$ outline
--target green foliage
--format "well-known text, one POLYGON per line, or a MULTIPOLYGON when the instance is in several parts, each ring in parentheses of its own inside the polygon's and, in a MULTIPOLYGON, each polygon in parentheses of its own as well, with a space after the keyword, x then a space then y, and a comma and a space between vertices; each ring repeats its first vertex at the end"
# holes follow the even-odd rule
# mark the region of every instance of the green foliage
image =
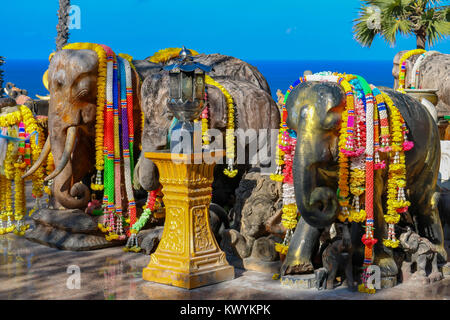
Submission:
POLYGON ((362 0, 358 18, 354 20, 353 30, 355 39, 363 46, 370 46, 376 35, 380 35, 389 45, 395 45, 397 34, 406 35, 415 35, 417 40, 417 47, 424 47, 426 42, 431 47, 446 36, 450 34, 450 6, 442 4, 448 1, 436 0, 362 0))

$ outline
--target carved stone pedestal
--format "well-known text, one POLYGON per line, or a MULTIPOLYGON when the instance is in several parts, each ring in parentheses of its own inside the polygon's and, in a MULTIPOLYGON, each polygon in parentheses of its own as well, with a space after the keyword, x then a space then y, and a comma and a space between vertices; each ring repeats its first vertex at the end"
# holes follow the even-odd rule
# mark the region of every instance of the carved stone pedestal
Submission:
POLYGON ((224 253, 219 247, 210 227, 208 215, 208 210, 211 200, 214 162, 208 161, 213 157, 223 157, 223 151, 213 153, 181 154, 174 155, 168 152, 156 152, 146 153, 145 156, 153 161, 159 170, 160 182, 163 186, 164 202, 166 210, 166 217, 163 234, 156 252, 151 255, 150 263, 143 271, 143 279, 149 281, 190 289, 223 281, 234 279, 234 268, 228 264, 224 253), (207 163, 202 160, 202 156, 207 159, 207 163))

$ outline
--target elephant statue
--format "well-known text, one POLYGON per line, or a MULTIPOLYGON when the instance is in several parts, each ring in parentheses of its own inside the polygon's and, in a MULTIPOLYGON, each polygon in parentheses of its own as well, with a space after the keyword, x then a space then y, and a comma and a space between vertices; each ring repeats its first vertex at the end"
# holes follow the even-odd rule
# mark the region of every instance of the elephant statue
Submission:
POLYGON ((329 289, 333 289, 336 277, 339 271, 343 270, 345 275, 348 287, 353 290, 356 288, 353 279, 352 256, 353 251, 352 248, 351 238, 349 229, 347 225, 343 223, 334 223, 336 234, 323 251, 322 258, 323 267, 315 271, 316 275, 316 288, 320 290, 321 288, 329 289))
MULTIPOLYGON (((253 129, 258 130, 263 129, 269 131, 278 128, 280 119, 279 111, 276 104, 271 96, 269 88, 265 79, 256 68, 239 59, 218 54, 200 55, 195 56, 195 60, 200 63, 213 66, 213 70, 209 75, 223 86, 233 98, 235 105, 236 129, 253 129)), ((146 77, 142 86, 142 109, 145 115, 145 120, 142 138, 143 143, 141 156, 135 168, 134 183, 141 186, 145 190, 152 190, 157 188, 159 183, 158 172, 153 162, 143 156, 144 152, 150 152, 158 150, 168 149, 169 131, 174 117, 169 110, 166 102, 169 96, 169 75, 167 71, 162 70, 146 77)), ((229 200, 234 198, 234 193, 244 172, 248 165, 238 165, 239 173, 235 178, 228 178, 223 173, 224 165, 217 165, 215 169, 215 179, 213 185, 213 202, 225 208, 231 208, 235 204, 229 200)), ((227 120, 227 103, 222 91, 211 85, 207 85, 209 112, 209 129, 218 129, 224 133, 226 128, 227 120)), ((171 65, 171 59, 165 63, 171 65)))
MULTIPOLYGON (((53 179, 52 192, 54 197, 52 206, 56 209, 86 209, 91 198, 90 186, 92 177, 95 173, 95 146, 98 67, 99 63, 97 53, 92 50, 77 50, 65 49, 55 53, 50 62, 48 73, 48 82, 50 94, 48 126, 49 134, 39 159, 26 175, 32 174, 44 161, 51 150, 54 159, 55 169, 46 179, 53 179)), ((140 94, 139 77, 136 72, 132 72, 134 103, 133 111, 135 131, 139 132, 141 125, 140 94)), ((135 154, 139 154, 140 135, 136 133, 135 154)))
MULTIPOLYGON (((311 273, 315 270, 312 262, 321 232, 335 222, 339 212, 337 195, 338 179, 339 132, 341 125, 341 116, 346 104, 346 96, 341 86, 336 83, 311 81, 302 83, 293 89, 285 103, 288 113, 287 126, 296 131, 298 137, 293 165, 293 173, 296 201, 301 217, 291 240, 289 249, 280 274, 292 274, 311 273)), ((389 96, 403 117, 409 129, 409 139, 414 142, 414 149, 405 152, 408 195, 411 204, 408 215, 402 217, 401 225, 407 222, 416 223, 420 234, 430 239, 435 245, 441 260, 446 260, 446 254, 442 227, 437 208, 437 197, 435 193, 440 159, 440 145, 438 129, 431 116, 421 103, 409 96, 386 88, 380 88, 389 96)), ((388 173, 387 168, 374 171, 374 237, 379 240, 374 247, 374 263, 380 267, 382 277, 395 276, 399 272, 393 256, 393 249, 385 248, 381 239, 387 238, 388 227, 384 220, 383 214, 386 210, 384 196, 387 185, 388 173)), ((361 239, 364 232, 360 225, 352 222, 351 231, 354 254, 352 263, 361 266, 363 261, 364 249, 361 239)))
POLYGON ((416 264, 417 271, 412 275, 412 280, 422 280, 423 284, 425 284, 443 279, 443 275, 439 270, 437 264, 437 252, 435 247, 427 238, 421 237, 408 226, 407 231, 401 234, 399 238, 401 245, 409 256, 406 263, 406 272, 410 273, 412 264, 416 264), (431 264, 431 273, 427 276, 426 268, 431 264))

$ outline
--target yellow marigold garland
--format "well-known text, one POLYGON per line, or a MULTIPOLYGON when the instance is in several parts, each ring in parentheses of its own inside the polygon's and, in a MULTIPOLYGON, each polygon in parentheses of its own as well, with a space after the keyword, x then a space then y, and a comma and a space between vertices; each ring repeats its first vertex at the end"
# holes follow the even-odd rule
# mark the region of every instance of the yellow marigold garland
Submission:
MULTIPOLYGON (((2 194, 0 198, 1 218, 0 234, 8 233, 13 231, 18 235, 22 235, 30 227, 24 224, 24 216, 26 211, 25 190, 24 180, 21 178, 28 166, 38 158, 42 148, 44 139, 42 131, 38 125, 31 112, 25 105, 17 106, 18 110, 8 114, 0 116, 0 126, 8 128, 8 136, 14 139, 19 138, 24 139, 27 135, 30 142, 29 147, 22 141, 22 152, 17 146, 17 141, 7 141, 6 157, 3 163, 4 171, 4 175, 0 176, 0 183, 2 190, 2 194), (15 189, 14 196, 14 212, 12 205, 12 180, 14 180, 14 185, 15 189), (18 135, 18 129, 19 124, 23 131, 18 135), (6 227, 3 226, 6 221, 6 227), (15 221, 15 226, 12 222, 15 221)), ((42 197, 43 181, 43 168, 34 173, 31 177, 33 184, 33 195, 38 203, 38 199, 42 197)))
POLYGON ((404 148, 404 133, 402 129, 404 121, 398 109, 389 96, 382 92, 382 96, 390 110, 390 122, 392 142, 391 160, 388 171, 389 175, 387 189, 387 211, 384 216, 386 223, 388 223, 388 238, 383 240, 383 244, 387 247, 395 248, 399 246, 399 242, 395 237, 394 225, 400 221, 400 212, 405 212, 410 205, 410 202, 405 199, 404 189, 406 186, 406 172, 404 148))
POLYGON ((415 49, 409 51, 402 55, 402 56, 399 62, 399 76, 398 81, 399 79, 399 86, 397 90, 398 91, 400 92, 405 93, 405 89, 406 67, 406 60, 410 58, 411 56, 425 53, 426 51, 427 50, 419 49, 415 49))
POLYGON ((227 119, 226 141, 226 158, 228 167, 224 170, 224 174, 231 178, 235 177, 239 171, 233 168, 234 163, 235 151, 235 138, 234 134, 235 122, 235 115, 234 102, 232 97, 226 89, 226 88, 210 77, 211 76, 205 75, 205 83, 217 87, 222 92, 225 97, 227 104, 227 109, 228 115, 227 119))
MULTIPOLYGON (((158 51, 151 56, 148 60, 151 62, 156 63, 165 63, 170 60, 179 56, 179 54, 182 49, 183 48, 167 48, 158 51)), ((195 50, 189 49, 191 52, 193 56, 200 54, 195 50)))

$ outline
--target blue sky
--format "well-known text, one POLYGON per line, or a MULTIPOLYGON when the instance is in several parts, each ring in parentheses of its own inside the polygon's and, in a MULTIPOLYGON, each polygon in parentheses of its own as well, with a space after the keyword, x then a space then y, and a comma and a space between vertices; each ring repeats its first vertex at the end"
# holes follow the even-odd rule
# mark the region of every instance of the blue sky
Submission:
MULTIPOLYGON (((80 6, 81 12, 81 30, 71 30, 70 42, 90 42, 108 44, 114 51, 128 53, 137 59, 142 59, 162 48, 184 46, 206 53, 220 53, 234 56, 246 60, 392 60, 393 56, 400 50, 415 48, 415 37, 400 37, 395 47, 390 47, 381 39, 375 40, 371 48, 363 48, 353 39, 352 28, 352 20, 356 17, 360 1, 352 0, 287 1, 283 0, 228 0, 224 1, 184 0, 157 1, 153 0, 130 0, 126 1, 114 0, 72 0, 72 4, 80 6)), ((10 59, 46 59, 55 48, 58 1, 53 0, 30 1, 32 0, 12 1, 2 0, 0 12, 0 54, 10 59)), ((447 38, 431 49, 450 53, 450 40, 447 38)))

